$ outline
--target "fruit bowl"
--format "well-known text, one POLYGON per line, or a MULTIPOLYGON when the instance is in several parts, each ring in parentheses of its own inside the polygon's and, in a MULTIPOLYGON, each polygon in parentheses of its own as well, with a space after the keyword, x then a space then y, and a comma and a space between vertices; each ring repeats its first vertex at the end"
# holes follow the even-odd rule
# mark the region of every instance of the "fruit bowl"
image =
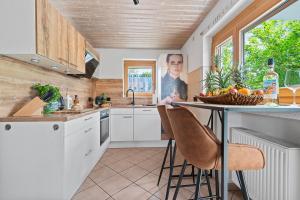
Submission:
POLYGON ((233 93, 229 93, 225 94, 216 96, 197 96, 197 98, 201 101, 205 103, 215 104, 234 105, 256 105, 262 102, 263 100, 263 96, 261 95, 246 95, 238 93, 232 94, 233 93))

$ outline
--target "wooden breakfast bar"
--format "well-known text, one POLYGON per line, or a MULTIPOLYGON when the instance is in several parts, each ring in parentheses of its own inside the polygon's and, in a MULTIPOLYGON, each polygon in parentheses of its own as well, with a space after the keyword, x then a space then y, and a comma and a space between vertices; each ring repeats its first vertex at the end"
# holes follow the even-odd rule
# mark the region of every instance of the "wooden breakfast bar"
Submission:
MULTIPOLYGON (((250 106, 236 105, 226 105, 210 104, 199 102, 175 102, 171 104, 174 106, 179 106, 192 107, 209 110, 211 111, 208 121, 207 125, 213 129, 214 125, 213 126, 214 120, 214 116, 218 116, 220 120, 221 128, 222 152, 221 151, 222 157, 221 180, 221 196, 223 200, 228 200, 228 182, 229 178, 228 167, 228 143, 223 141, 227 141, 229 137, 228 116, 229 112, 250 113, 291 113, 300 112, 300 106, 293 106, 295 105, 287 106, 278 106, 274 107, 263 105, 250 106)), ((217 193, 218 195, 218 188, 217 193)))

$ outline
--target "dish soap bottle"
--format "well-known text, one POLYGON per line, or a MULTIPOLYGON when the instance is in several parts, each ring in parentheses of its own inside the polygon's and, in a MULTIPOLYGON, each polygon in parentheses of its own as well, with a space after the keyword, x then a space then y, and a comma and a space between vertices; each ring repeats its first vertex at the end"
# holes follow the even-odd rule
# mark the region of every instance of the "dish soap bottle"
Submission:
POLYGON ((68 93, 68 88, 66 92, 65 103, 65 108, 69 110, 70 109, 72 108, 73 102, 72 104, 73 101, 71 97, 68 93))
POLYGON ((273 106, 277 106, 279 90, 279 78, 278 74, 274 71, 274 60, 275 59, 272 58, 268 59, 268 63, 269 69, 263 78, 264 96, 266 106, 267 105, 273 106))

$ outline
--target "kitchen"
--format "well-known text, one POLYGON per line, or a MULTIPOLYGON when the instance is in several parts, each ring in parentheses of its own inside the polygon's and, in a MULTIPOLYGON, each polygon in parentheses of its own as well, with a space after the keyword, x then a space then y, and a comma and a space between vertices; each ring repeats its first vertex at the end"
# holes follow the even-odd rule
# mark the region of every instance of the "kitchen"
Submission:
MULTIPOLYGON (((246 1, 212 0, 187 1, 185 4, 178 0, 170 1, 152 2, 148 0, 94 1, 41 0, 13 1, 3 0, 0 4, 0 107, 0 200, 11 200, 116 199, 176 199, 174 194, 178 190, 177 199, 195 199, 195 180, 199 174, 196 166, 189 164, 183 182, 192 187, 180 187, 180 174, 185 156, 178 141, 171 140, 173 147, 178 143, 178 148, 169 148, 170 139, 157 104, 171 104, 175 107, 183 105, 193 112, 199 121, 213 130, 220 140, 251 145, 263 150, 266 161, 264 169, 245 171, 245 179, 251 199, 275 199, 282 200, 297 199, 300 176, 298 172, 300 139, 298 126, 300 90, 285 80, 288 69, 300 69, 297 52, 299 37, 292 37, 285 41, 295 41, 285 54, 290 64, 283 62, 282 56, 253 50, 255 34, 262 34, 258 29, 268 31, 266 23, 278 20, 291 20, 288 28, 296 27, 299 22, 299 1, 261 0, 246 1), (207 73, 217 67, 233 66, 228 60, 238 61, 243 60, 248 66, 256 60, 260 60, 256 76, 262 78, 267 72, 269 63, 279 75, 280 86, 277 102, 281 106, 241 106, 241 108, 221 106, 200 103, 198 99, 214 98, 224 91, 229 85, 220 90, 209 91, 207 73), (177 85, 177 91, 169 87, 173 79, 177 85), (248 51, 250 56, 241 56, 242 51, 248 51), (217 56, 221 57, 219 64, 213 61, 217 56), (229 53, 232 58, 221 60, 229 53), (244 35, 244 50, 242 42, 240 35, 244 35), (284 71, 279 68, 285 66, 284 71), (273 61, 267 62, 272 57, 273 61)), ((224 199, 248 199, 235 174, 227 172, 225 159, 220 174, 216 175, 216 170, 203 174, 204 184, 200 187, 199 197, 209 196, 210 179, 212 192, 224 199)), ((246 83, 253 87, 228 88, 230 94, 235 95, 256 96, 256 102, 261 100, 263 86, 251 73, 239 85, 246 83)), ((221 147, 222 159, 227 158, 227 142, 221 147)), ((267 32, 271 38, 276 38, 271 32, 267 32)), ((281 44, 274 42, 273 49, 281 44)), ((172 124, 175 140, 177 136, 172 124)))

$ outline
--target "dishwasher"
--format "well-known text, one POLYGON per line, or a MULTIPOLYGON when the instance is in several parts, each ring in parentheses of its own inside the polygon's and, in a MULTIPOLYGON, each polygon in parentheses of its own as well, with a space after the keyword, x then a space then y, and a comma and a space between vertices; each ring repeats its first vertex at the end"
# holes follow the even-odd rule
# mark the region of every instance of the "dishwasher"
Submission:
POLYGON ((107 110, 100 111, 100 147, 109 137, 109 109, 105 109, 107 110))

